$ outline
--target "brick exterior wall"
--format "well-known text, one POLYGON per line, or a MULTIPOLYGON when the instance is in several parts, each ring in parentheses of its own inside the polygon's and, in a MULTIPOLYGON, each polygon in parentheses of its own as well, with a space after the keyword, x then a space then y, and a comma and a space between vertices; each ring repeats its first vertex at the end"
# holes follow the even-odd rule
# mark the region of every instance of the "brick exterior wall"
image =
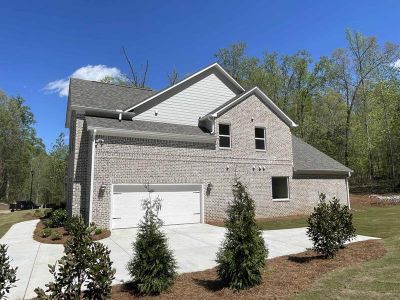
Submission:
POLYGON ((69 154, 68 169, 68 181, 67 196, 68 194, 67 203, 67 209, 70 215, 82 215, 86 221, 88 218, 88 213, 87 209, 89 204, 88 200, 89 198, 88 192, 90 188, 88 178, 88 171, 90 168, 90 156, 89 133, 83 115, 78 115, 74 112, 71 117, 69 154))
MULTIPOLYGON (((223 220, 229 202, 232 198, 231 190, 235 174, 247 185, 256 205, 256 213, 258 218, 281 216, 309 212, 318 200, 318 191, 325 191, 329 196, 335 195, 345 200, 346 187, 344 179, 318 178, 292 178, 293 168, 291 135, 289 127, 264 105, 254 94, 228 111, 216 120, 216 132, 218 136, 218 123, 227 123, 231 124, 232 149, 219 149, 218 144, 197 143, 107 136, 96 136, 104 140, 104 144, 97 144, 95 150, 95 162, 92 217, 92 221, 105 228, 110 227, 111 193, 112 184, 157 184, 161 183, 176 184, 184 183, 203 184, 204 217, 206 222, 223 220), (289 176, 290 201, 273 201, 272 197, 271 176, 289 176), (266 151, 255 151, 254 129, 257 125, 266 128, 266 151), (213 184, 210 193, 205 192, 208 183, 213 184), (107 189, 100 194, 100 188, 103 184, 107 189)), ((74 214, 80 213, 87 217, 87 210, 89 199, 90 170, 87 165, 90 161, 90 139, 81 118, 76 117, 76 136, 74 149, 72 196, 70 212, 74 214)))

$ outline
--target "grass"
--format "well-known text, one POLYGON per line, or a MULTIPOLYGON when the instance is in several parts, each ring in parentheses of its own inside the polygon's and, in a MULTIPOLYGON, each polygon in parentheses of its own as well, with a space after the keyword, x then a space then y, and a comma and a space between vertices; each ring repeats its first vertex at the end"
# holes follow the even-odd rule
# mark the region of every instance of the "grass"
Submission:
MULTIPOLYGON (((400 205, 395 205, 383 207, 374 207, 363 205, 353 206, 354 221, 358 234, 380 237, 388 253, 383 258, 354 267, 346 268, 331 272, 319 279, 312 287, 309 291, 297 295, 292 299, 358 299, 362 298, 375 299, 400 299, 400 205)), ((298 227, 303 227, 307 218, 305 217, 289 220, 285 220, 274 228, 274 221, 261 222, 261 227, 271 229, 298 227)))
POLYGON ((10 213, 1 213, 0 216, 0 238, 8 231, 11 226, 19 222, 35 219, 31 214, 35 211, 31 210, 25 210, 23 211, 17 211, 10 213))

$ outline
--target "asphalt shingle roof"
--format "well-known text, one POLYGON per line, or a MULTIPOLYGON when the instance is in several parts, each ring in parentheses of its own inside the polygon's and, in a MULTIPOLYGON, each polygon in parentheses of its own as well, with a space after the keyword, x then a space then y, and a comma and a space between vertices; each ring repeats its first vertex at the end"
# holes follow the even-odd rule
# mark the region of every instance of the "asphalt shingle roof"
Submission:
POLYGON ((209 133, 197 126, 184 125, 167 123, 134 120, 132 121, 128 120, 124 120, 120 121, 118 119, 108 118, 95 117, 91 116, 85 116, 86 120, 89 127, 108 128, 116 129, 154 132, 176 134, 194 136, 198 136, 211 137, 210 133, 209 133))
POLYGON ((149 89, 129 87, 113 84, 104 83, 73 78, 70 78, 70 91, 69 96, 71 103, 69 104, 92 108, 97 108, 111 110, 121 109, 121 110, 130 105, 134 105, 142 101, 146 98, 156 93, 156 91, 149 90, 149 89))
POLYGON ((313 171, 316 173, 324 172, 325 173, 345 173, 352 172, 352 170, 310 145, 299 138, 293 135, 292 136, 293 158, 294 167, 294 171, 299 173, 303 172, 312 173, 313 171))

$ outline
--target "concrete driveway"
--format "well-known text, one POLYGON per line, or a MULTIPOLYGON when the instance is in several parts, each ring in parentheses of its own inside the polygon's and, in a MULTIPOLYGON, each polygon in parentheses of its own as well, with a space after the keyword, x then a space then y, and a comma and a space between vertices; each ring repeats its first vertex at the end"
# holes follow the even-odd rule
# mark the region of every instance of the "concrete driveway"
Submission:
MULTIPOLYGON (((52 279, 48 271, 48 264, 53 264, 63 255, 63 245, 57 245, 43 244, 32 240, 32 234, 38 220, 17 223, 13 225, 0 242, 9 245, 9 254, 13 265, 18 266, 17 276, 19 280, 16 287, 11 290, 10 299, 29 299, 35 297, 34 288, 43 287, 52 279)), ((201 271, 215 266, 215 255, 224 236, 225 228, 202 224, 192 224, 188 225, 176 225, 163 227, 178 263, 179 273, 201 271)), ((312 246, 305 233, 305 228, 263 231, 263 235, 269 250, 269 258, 302 252, 312 246)), ((122 229, 112 231, 111 237, 101 241, 111 249, 111 258, 116 269, 116 275, 115 284, 130 280, 125 267, 132 253, 131 244, 137 234, 137 229, 122 229)), ((361 241, 375 238, 358 235, 356 241, 361 241)))

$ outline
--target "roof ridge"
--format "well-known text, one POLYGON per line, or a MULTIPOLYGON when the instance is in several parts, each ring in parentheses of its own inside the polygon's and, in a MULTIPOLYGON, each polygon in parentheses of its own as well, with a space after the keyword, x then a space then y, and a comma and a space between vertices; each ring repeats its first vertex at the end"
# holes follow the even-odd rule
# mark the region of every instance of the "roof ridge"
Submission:
POLYGON ((77 80, 89 82, 101 84, 110 85, 127 88, 140 90, 144 90, 149 91, 156 92, 156 91, 150 88, 138 87, 125 85, 113 83, 97 81, 93 80, 89 80, 85 79, 71 77, 70 80, 77 80))

